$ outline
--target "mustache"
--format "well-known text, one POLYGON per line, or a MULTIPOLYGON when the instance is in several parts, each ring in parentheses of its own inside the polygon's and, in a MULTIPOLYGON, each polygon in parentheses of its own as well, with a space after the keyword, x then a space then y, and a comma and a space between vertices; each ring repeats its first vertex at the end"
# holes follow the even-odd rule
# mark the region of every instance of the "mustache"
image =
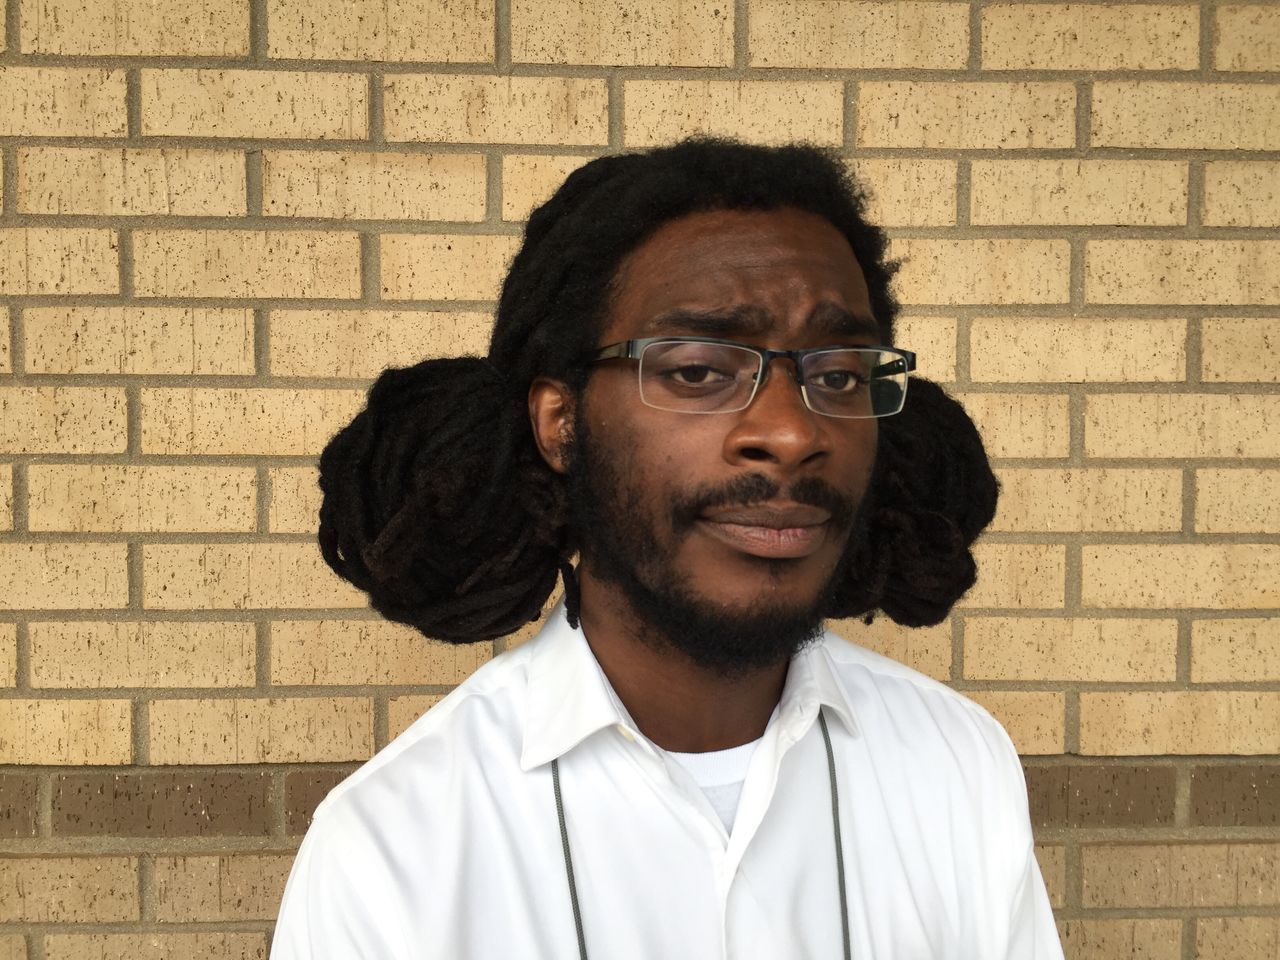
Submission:
MULTIPOLYGON (((741 475, 724 484, 703 486, 677 498, 672 507, 673 528, 678 534, 687 531, 709 509, 731 506, 747 506, 778 498, 783 491, 782 485, 761 473, 741 475)), ((785 490, 785 498, 796 503, 826 510, 831 514, 831 523, 837 529, 850 526, 856 514, 858 503, 818 477, 806 477, 793 482, 785 490)))

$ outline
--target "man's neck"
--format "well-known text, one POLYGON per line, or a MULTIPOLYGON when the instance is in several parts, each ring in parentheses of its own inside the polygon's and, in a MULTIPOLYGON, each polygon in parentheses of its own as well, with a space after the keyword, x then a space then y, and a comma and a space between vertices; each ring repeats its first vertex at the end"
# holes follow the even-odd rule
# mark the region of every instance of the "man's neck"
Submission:
POLYGON ((782 693, 789 664, 785 662, 730 679, 699 666, 678 650, 661 646, 644 637, 644 626, 615 588, 586 575, 580 578, 581 594, 580 624, 589 645, 613 688, 643 734, 663 749, 678 752, 703 752, 726 749, 759 739, 782 693))

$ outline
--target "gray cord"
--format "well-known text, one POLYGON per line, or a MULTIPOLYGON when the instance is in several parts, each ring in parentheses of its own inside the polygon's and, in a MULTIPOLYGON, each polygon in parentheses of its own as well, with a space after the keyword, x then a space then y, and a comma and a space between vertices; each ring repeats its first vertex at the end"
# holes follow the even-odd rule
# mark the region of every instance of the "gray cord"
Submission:
POLYGON ((566 869, 578 943, 580 960, 588 960, 585 942, 585 938, 571 857, 570 849, 559 779, 558 759, 552 759, 553 787, 566 869))
MULTIPOLYGON (((851 941, 850 924, 847 906, 846 883, 839 814, 839 806, 833 750, 825 718, 820 707, 818 719, 824 741, 827 756, 831 797, 842 926, 844 960, 851 960, 851 941)), ((580 960, 587 960, 585 938, 571 857, 559 779, 558 760, 552 759, 553 787, 574 919, 578 942, 580 960)))
POLYGON ((831 791, 832 809, 841 911, 843 942, 843 960, 851 960, 851 933, 847 905, 846 884, 839 814, 839 807, 833 750, 825 717, 820 707, 818 718, 825 744, 827 756, 831 791))

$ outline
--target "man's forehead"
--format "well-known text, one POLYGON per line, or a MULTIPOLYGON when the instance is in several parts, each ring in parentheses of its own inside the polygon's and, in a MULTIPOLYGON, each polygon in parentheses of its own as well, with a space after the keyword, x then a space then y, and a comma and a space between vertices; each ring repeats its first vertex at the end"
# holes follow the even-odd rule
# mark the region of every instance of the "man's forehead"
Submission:
MULTIPOLYGON (((740 304, 733 306, 703 310, 680 308, 664 311, 648 319, 644 324, 641 335, 688 334, 718 337, 746 337, 763 335, 782 325, 784 321, 768 308, 757 304, 740 304)), ((850 309, 828 299, 816 304, 802 320, 803 329, 809 333, 842 337, 879 336, 881 332, 878 324, 868 312, 850 309)))

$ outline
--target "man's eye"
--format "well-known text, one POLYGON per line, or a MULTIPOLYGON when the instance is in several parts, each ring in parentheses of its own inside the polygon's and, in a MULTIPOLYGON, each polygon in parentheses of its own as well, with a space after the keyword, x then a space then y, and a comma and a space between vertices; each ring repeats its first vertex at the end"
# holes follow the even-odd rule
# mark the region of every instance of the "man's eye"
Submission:
POLYGON ((866 378, 852 371, 842 370, 833 370, 820 373, 811 381, 814 385, 826 390, 853 393, 866 382, 866 378))
POLYGON ((698 385, 724 382, 732 379, 731 375, 706 365, 686 365, 669 370, 666 376, 678 383, 686 385, 698 385))

